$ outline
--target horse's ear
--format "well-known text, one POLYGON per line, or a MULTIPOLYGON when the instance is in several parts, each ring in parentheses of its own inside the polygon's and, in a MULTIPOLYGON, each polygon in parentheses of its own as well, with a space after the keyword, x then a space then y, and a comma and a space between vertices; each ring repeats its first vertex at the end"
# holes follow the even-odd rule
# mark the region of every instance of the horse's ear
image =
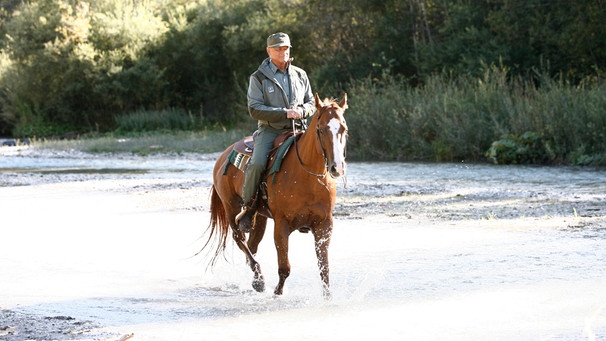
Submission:
POLYGON ((322 102, 320 100, 318 93, 316 92, 314 97, 315 103, 315 107, 316 105, 317 110, 320 110, 322 106, 322 102))
POLYGON ((344 110, 346 110, 348 108, 347 99, 347 93, 344 93, 344 97, 343 98, 339 104, 340 107, 344 110))

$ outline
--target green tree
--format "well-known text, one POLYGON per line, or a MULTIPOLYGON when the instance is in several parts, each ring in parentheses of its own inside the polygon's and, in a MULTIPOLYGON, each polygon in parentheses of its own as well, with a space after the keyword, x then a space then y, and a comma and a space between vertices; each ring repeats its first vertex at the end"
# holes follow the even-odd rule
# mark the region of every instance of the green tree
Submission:
POLYGON ((98 1, 92 5, 85 1, 39 0, 21 4, 6 25, 8 40, 7 50, 13 62, 3 73, 2 118, 14 125, 17 135, 42 135, 55 134, 71 130, 103 128, 112 127, 114 112, 156 105, 163 98, 156 93, 162 85, 158 70, 143 59, 138 63, 146 48, 165 32, 166 28, 160 18, 154 15, 154 7, 147 2, 131 1, 98 1))
POLYGON ((606 17, 606 5, 602 1, 590 0, 569 1, 517 0, 495 1, 495 9, 488 14, 486 21, 490 28, 498 38, 499 43, 507 47, 509 52, 508 65, 518 74, 528 74, 530 70, 541 69, 550 71, 552 75, 559 74, 573 76, 577 81, 589 75, 595 75, 596 71, 604 69, 604 57, 606 53, 606 32, 603 28, 606 17))
POLYGON ((558 1, 528 0, 437 1, 433 0, 336 0, 332 1, 302 0, 7 0, 0 7, 0 120, 11 125, 0 129, 20 134, 54 134, 69 130, 113 129, 117 116, 148 110, 180 109, 211 122, 246 122, 246 89, 249 76, 265 56, 265 39, 271 32, 282 31, 291 34, 295 63, 308 71, 315 91, 326 97, 339 96, 356 82, 369 80, 378 87, 387 86, 395 79, 414 87, 435 81, 436 75, 454 82, 481 78, 484 72, 494 66, 506 68, 508 81, 520 76, 544 87, 544 71, 574 85, 600 84, 603 80, 606 56, 605 5, 601 0, 558 1))

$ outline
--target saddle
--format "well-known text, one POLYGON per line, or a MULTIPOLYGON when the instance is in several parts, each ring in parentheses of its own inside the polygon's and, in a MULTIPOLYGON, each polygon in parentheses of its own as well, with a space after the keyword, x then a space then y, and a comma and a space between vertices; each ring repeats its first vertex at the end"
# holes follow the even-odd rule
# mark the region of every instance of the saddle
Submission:
MULTIPOLYGON (((254 138, 258 135, 258 131, 255 131, 252 136, 245 137, 235 143, 228 157, 228 162, 225 167, 224 174, 225 175, 230 164, 233 165, 242 171, 244 171, 248 162, 252 156, 254 148, 254 138)), ((294 141, 294 139, 299 137, 301 133, 297 133, 296 138, 292 131, 286 131, 275 138, 274 145, 275 146, 270 152, 268 166, 266 170, 271 174, 276 173, 279 169, 283 158, 288 151, 290 146, 294 141)))
POLYGON ((252 136, 247 136, 236 142, 233 149, 234 150, 239 153, 246 155, 251 156, 254 148, 254 140, 258 134, 258 131, 255 131, 252 136))

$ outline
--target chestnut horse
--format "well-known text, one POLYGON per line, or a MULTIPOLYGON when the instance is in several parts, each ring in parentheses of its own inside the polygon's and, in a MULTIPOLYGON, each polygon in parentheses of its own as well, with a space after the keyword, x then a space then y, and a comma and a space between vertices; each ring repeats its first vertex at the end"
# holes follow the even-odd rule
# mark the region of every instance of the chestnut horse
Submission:
MULTIPOLYGON (((347 93, 338 104, 334 99, 321 101, 316 93, 315 98, 316 113, 312 118, 308 130, 300 134, 283 158, 281 166, 277 173, 265 176, 262 186, 266 186, 266 198, 260 199, 261 203, 254 217, 248 240, 245 233, 239 230, 234 218, 240 211, 242 203, 241 194, 244 177, 242 170, 229 163, 229 156, 235 144, 223 152, 216 162, 214 169, 214 181, 211 191, 209 237, 204 247, 215 244, 211 265, 225 249, 230 227, 232 236, 238 246, 246 254, 247 262, 254 274, 252 286, 257 291, 264 291, 265 284, 260 265, 254 258, 264 234, 268 217, 274 219, 274 241, 277 252, 279 281, 274 291, 276 295, 282 295, 285 282, 290 273, 290 265, 288 257, 289 235, 296 230, 303 232, 311 231, 314 237, 316 252, 324 296, 329 297, 329 279, 328 251, 333 225, 333 210, 335 205, 336 191, 335 179, 343 175, 346 167, 345 160, 347 129, 344 113, 347 107, 347 93)), ((269 160, 271 165, 276 160, 269 160)))

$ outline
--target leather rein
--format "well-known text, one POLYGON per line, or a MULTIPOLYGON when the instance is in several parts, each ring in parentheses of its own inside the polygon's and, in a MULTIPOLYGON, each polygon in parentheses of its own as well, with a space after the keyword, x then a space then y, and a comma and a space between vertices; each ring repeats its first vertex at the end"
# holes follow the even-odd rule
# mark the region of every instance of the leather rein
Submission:
MULTIPOLYGON (((297 143, 296 130, 296 126, 294 118, 292 124, 294 140, 294 146, 298 161, 301 167, 309 174, 315 176, 319 178, 325 178, 328 171, 328 161, 325 153, 324 148, 320 142, 325 165, 325 170, 323 174, 313 172, 307 169, 303 164, 299 154, 297 143)), ((307 126, 303 120, 299 120, 301 124, 305 131, 307 130, 307 126)), ((319 135, 317 128, 315 132, 319 135)))

